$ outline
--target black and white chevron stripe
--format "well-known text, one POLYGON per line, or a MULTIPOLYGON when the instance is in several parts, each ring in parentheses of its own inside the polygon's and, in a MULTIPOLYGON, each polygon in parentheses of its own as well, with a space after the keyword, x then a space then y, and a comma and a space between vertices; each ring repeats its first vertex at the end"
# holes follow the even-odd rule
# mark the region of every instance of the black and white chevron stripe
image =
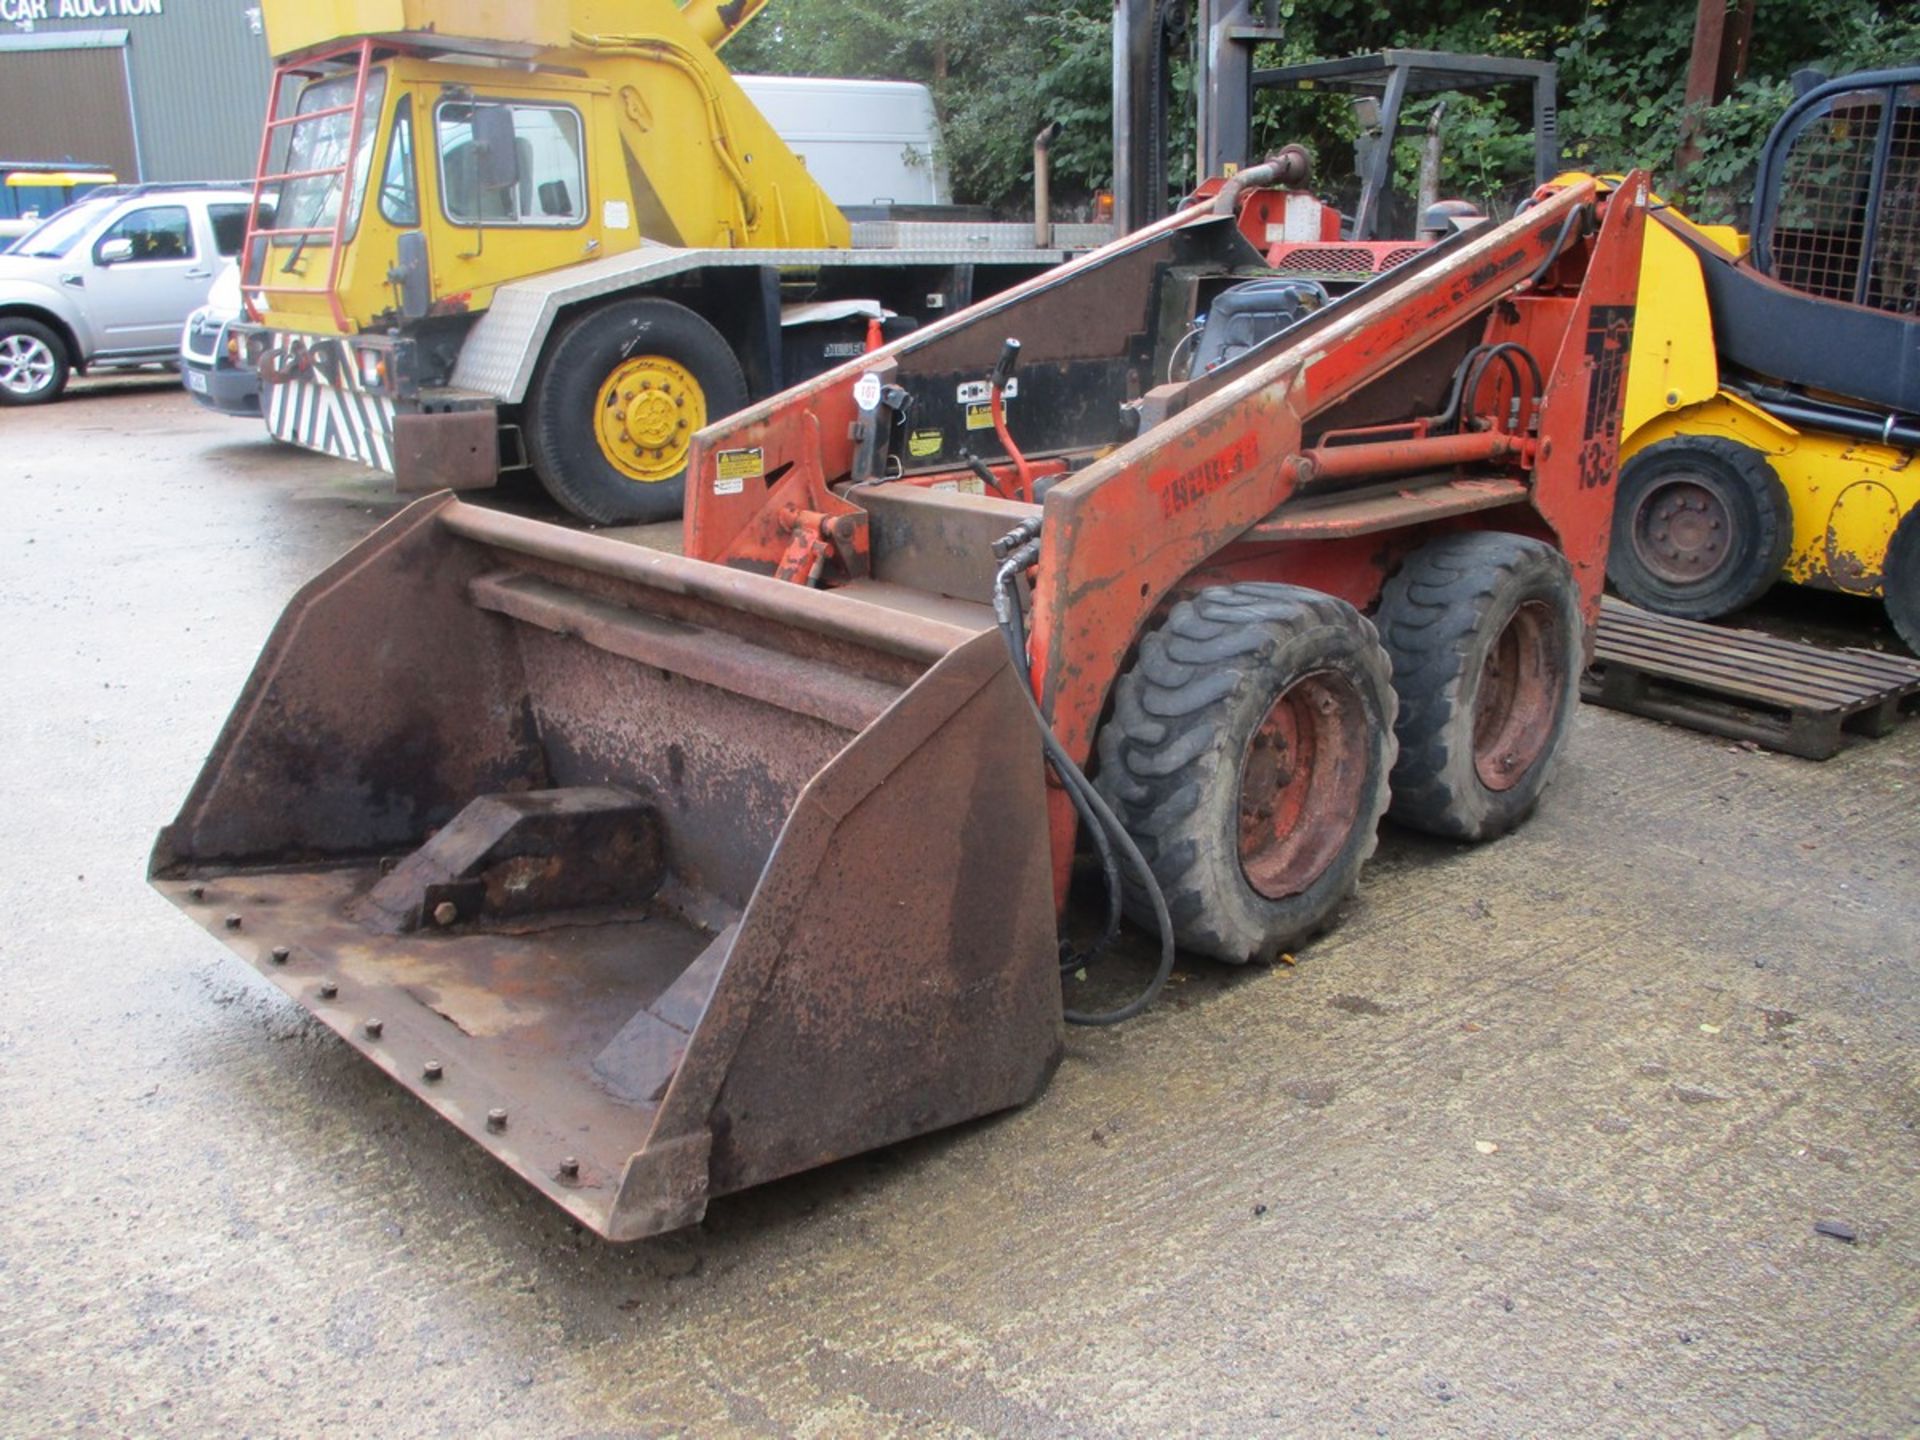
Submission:
MULTIPOLYGON (((392 440, 395 411, 394 399, 367 391, 345 346, 339 349, 340 364, 329 367, 339 378, 335 383, 322 379, 314 368, 305 368, 298 378, 283 381, 263 380, 265 409, 269 431, 281 441, 392 473, 392 440)), ((273 342, 276 354, 283 353, 296 337, 276 335, 273 342)), ((309 346, 331 343, 297 336, 309 346)))

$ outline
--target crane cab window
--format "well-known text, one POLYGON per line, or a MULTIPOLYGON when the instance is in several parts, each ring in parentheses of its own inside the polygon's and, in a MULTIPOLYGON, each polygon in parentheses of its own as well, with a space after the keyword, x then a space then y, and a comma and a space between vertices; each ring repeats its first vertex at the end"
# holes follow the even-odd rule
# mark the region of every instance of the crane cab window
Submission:
POLYGON ((474 102, 448 101, 437 107, 436 120, 442 203, 448 219, 462 225, 549 227, 573 227, 585 222, 587 202, 580 115, 568 107, 512 103, 503 106, 511 113, 517 178, 511 185, 483 186, 475 133, 474 102))
POLYGON ((403 97, 397 106, 380 194, 379 207, 383 218, 396 227, 411 228, 420 225, 419 201, 414 152, 411 97, 403 97))
POLYGON ((278 207, 279 222, 292 233, 276 237, 275 247, 331 245, 330 232, 339 221, 344 191, 346 195, 346 218, 340 228, 345 239, 356 233, 367 178, 371 169, 387 74, 378 68, 368 74, 358 119, 358 138, 352 109, 359 81, 353 73, 337 75, 311 83, 299 96, 284 169, 292 175, 281 194, 278 207))

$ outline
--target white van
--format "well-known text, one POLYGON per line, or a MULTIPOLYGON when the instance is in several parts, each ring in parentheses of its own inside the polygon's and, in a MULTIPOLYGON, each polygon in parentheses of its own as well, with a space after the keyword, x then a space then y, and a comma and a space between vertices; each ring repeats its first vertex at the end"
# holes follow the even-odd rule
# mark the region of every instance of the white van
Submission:
POLYGON ((943 205, 951 203, 947 178, 937 155, 938 127, 932 96, 926 86, 916 83, 857 79, 737 75, 736 81, 790 147, 801 156, 812 176, 841 208, 880 205, 943 205))

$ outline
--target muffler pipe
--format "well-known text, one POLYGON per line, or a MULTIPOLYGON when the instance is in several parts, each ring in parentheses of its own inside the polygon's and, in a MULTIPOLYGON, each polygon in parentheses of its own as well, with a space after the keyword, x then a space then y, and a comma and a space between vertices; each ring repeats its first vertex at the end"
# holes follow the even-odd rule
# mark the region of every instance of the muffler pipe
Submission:
POLYGON ((1212 202, 1211 215, 1228 216, 1234 214, 1241 194, 1249 188, 1277 187, 1299 189, 1309 184, 1313 169, 1313 154, 1304 145, 1290 144, 1261 164, 1243 169, 1227 180, 1212 202))
POLYGON ((1050 147, 1063 128, 1060 122, 1050 122, 1037 133, 1033 141, 1034 187, 1034 240, 1036 248, 1048 249, 1053 247, 1053 223, 1051 213, 1050 180, 1050 147))

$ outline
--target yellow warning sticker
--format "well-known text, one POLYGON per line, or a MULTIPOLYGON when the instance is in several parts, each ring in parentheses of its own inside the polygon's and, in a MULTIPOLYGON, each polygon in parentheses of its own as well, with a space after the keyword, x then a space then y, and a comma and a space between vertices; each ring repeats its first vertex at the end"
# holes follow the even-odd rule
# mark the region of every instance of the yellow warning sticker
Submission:
POLYGON ((965 415, 965 424, 968 431, 993 429, 993 418, 990 404, 976 403, 967 405, 965 415))
POLYGON ((919 430, 911 433, 908 444, 909 454, 915 458, 926 458, 938 455, 944 449, 944 433, 939 430, 919 430))
POLYGON ((719 452, 716 458, 716 478, 723 481, 735 481, 762 477, 765 472, 763 449, 757 447, 749 449, 724 450, 719 452))

